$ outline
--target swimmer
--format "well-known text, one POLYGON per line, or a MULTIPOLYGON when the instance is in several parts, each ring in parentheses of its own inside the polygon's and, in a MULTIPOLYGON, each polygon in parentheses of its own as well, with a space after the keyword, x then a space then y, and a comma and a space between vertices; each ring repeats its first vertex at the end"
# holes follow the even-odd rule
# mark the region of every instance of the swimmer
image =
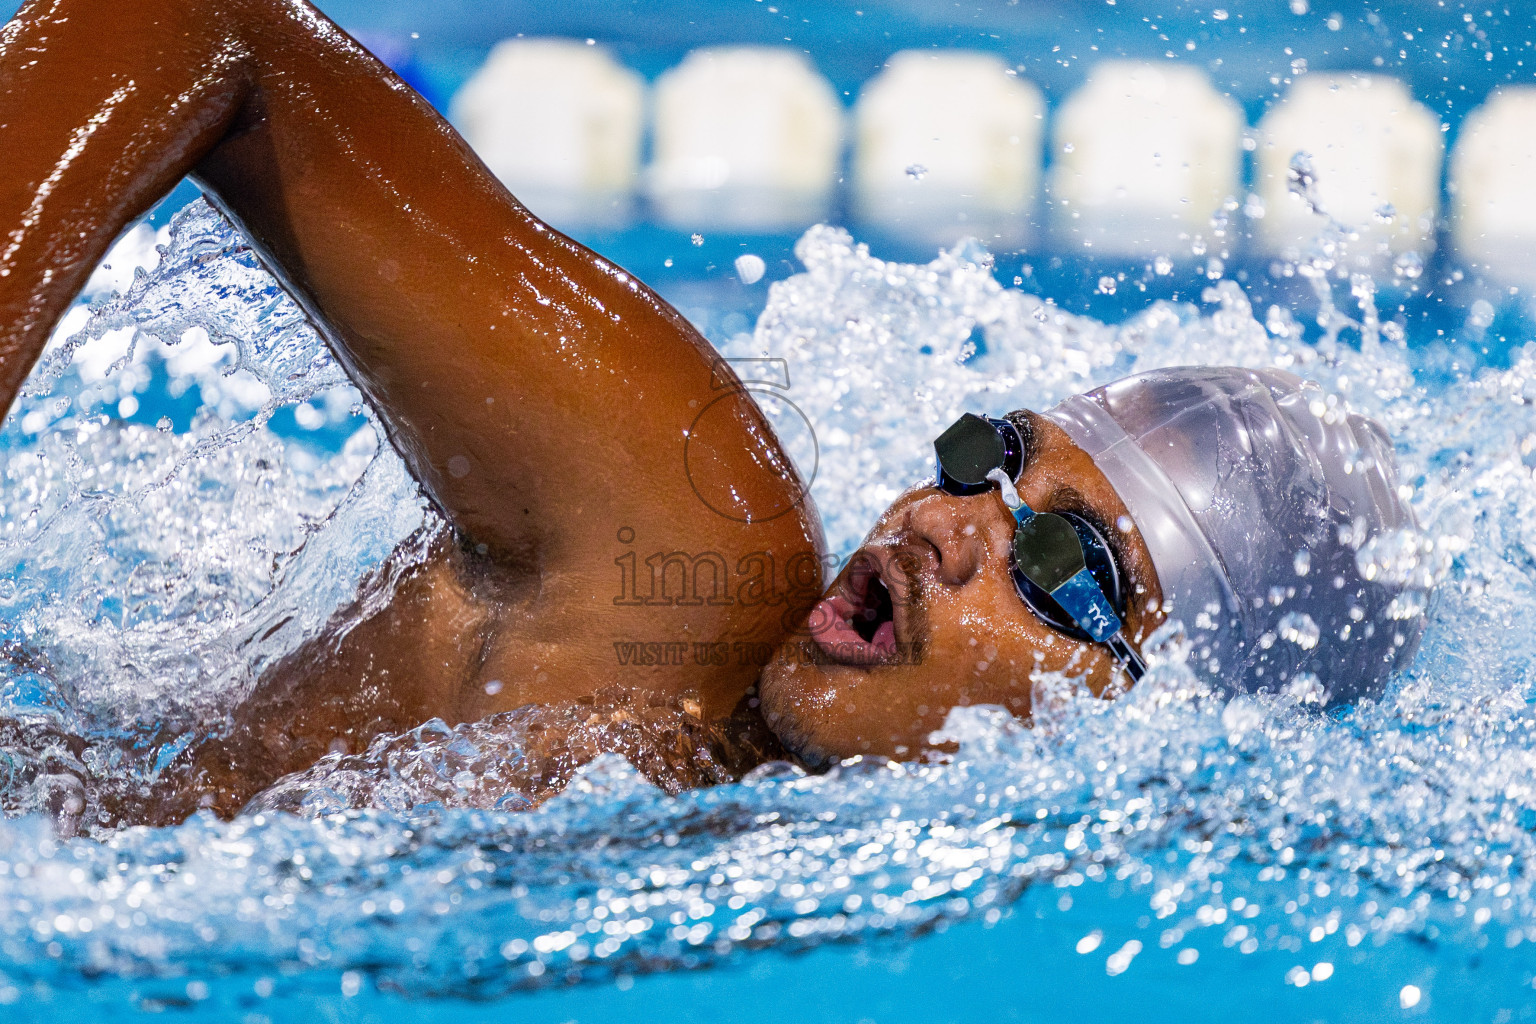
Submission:
POLYGON ((937 480, 910 489, 891 506, 810 617, 811 641, 830 653, 820 660, 799 656, 807 641, 789 640, 760 678, 762 707, 771 729, 806 762, 819 763, 860 753, 905 756, 922 749, 953 706, 999 705, 1027 717, 1041 672, 1080 677, 1095 695, 1110 696, 1143 674, 1141 646, 1158 626, 1175 616, 1191 669, 1217 691, 1291 690, 1307 702, 1341 703, 1372 695, 1415 654, 1423 627, 1423 597, 1408 586, 1367 577, 1355 556, 1367 540, 1418 527, 1399 491, 1391 444, 1380 425, 1331 400, 1318 385, 1286 373, 1225 367, 1186 367, 1147 372, 1068 399, 1043 414, 1019 411, 999 420, 967 416, 936 441, 937 480), (921 659, 873 651, 849 627, 868 616, 892 622, 891 636, 920 648, 921 659))
POLYGON ((735 772, 782 753, 763 722, 809 763, 860 753, 917 757, 952 706, 999 703, 1026 718, 1039 674, 1068 673, 1108 696, 1144 671, 1143 643, 1172 614, 1185 624, 1194 662, 1223 686, 1277 686, 1306 670, 1341 699, 1373 690, 1414 646, 1417 623, 1388 617, 1393 588, 1360 577, 1351 545, 1412 522, 1397 493, 1390 448, 1376 424, 1340 413, 1317 417, 1317 389, 1282 374, 1196 368, 1133 378, 1044 412, 965 418, 937 441, 937 482, 913 483, 818 602, 825 550, 815 509, 766 419, 705 339, 640 281, 542 223, 515 200, 431 106, 305 0, 30 0, 0 36, 0 403, 8 409, 49 335, 114 239, 187 175, 240 229, 321 331, 448 528, 426 551, 400 550, 329 629, 259 679, 218 736, 183 753, 158 804, 119 811, 118 820, 174 821, 200 806, 231 816, 279 777, 435 717, 458 724, 527 705, 584 708, 618 692, 645 706, 670 702, 709 729, 735 772), (1265 642, 1287 612, 1306 611, 1318 632, 1310 648, 1265 642), (670 656, 696 644, 776 651, 771 661, 670 656), (648 564, 652 587, 617 582, 648 564))

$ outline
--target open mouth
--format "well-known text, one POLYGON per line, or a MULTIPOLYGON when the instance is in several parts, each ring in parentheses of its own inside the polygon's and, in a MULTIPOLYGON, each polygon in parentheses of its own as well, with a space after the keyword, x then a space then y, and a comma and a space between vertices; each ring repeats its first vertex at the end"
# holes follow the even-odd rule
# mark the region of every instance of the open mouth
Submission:
POLYGON ((876 560, 866 555, 860 555, 843 581, 817 605, 811 616, 810 627, 813 638, 823 654, 836 663, 865 665, 890 662, 897 653, 896 616, 892 596, 876 560))

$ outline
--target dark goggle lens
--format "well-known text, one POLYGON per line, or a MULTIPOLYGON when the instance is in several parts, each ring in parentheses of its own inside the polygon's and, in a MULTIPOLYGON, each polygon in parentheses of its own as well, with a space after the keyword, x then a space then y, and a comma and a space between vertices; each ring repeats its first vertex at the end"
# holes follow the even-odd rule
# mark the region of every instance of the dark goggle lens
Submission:
MULTIPOLYGON (((1021 600, 1040 619, 1058 631, 1082 641, 1092 639, 1051 593, 1086 568, 1117 614, 1123 616, 1125 603, 1120 575, 1105 538, 1089 521, 1073 513, 1033 515, 1017 527, 1014 537, 1012 574, 1021 600)), ((1024 439, 1013 422, 966 413, 934 440, 938 488, 953 495, 968 496, 990 491, 995 485, 986 474, 1000 468, 1015 481, 1023 471, 1024 439)))
POLYGON ((1080 640, 1091 639, 1051 595, 1051 591, 1067 580, 1081 568, 1080 557, 1118 615, 1124 615, 1125 601, 1120 574, 1107 542, 1097 529, 1085 519, 1072 513, 1046 514, 1066 522, 1076 535, 1075 552, 1065 548, 1066 542, 1057 529, 1054 543, 1027 543, 1023 551, 1015 537, 1013 575, 1021 598, 1035 615, 1058 631, 1080 640), (1043 582, 1054 586, 1043 586, 1030 576, 1030 572, 1036 573, 1043 582), (1066 553, 1052 557, 1053 550, 1066 553))
POLYGON ((1001 467, 1013 478, 1022 470, 1022 446, 1015 428, 1005 421, 992 421, 968 412, 942 433, 934 442, 938 471, 938 486, 949 493, 966 495, 989 489, 992 485, 986 474, 1001 467))
POLYGON ((1016 529, 1013 541, 1014 563, 1030 581, 1048 593, 1055 590, 1086 567, 1083 546, 1073 525, 1060 515, 1043 513, 1030 518, 1016 529))

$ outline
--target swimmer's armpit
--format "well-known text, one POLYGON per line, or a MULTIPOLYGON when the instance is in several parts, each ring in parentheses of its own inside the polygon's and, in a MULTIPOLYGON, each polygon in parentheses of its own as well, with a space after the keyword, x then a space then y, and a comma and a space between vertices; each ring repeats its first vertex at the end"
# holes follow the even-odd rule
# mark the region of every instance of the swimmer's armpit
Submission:
POLYGON ((522 705, 568 702, 615 683, 698 700, 707 722, 727 718, 759 675, 756 665, 627 667, 613 663, 613 641, 660 633, 701 642, 777 643, 786 607, 729 603, 623 605, 612 602, 617 537, 639 537, 663 551, 713 551, 729 566, 758 551, 782 566, 816 554, 820 529, 791 463, 745 389, 715 389, 717 354, 676 312, 635 279, 537 220, 513 198, 433 108, 305 0, 31 0, 0 35, 0 401, 8 408, 53 327, 115 237, 186 174, 237 224, 317 327, 377 412, 397 450, 455 530, 412 579, 334 649, 313 644, 260 680, 252 708, 307 694, 269 743, 253 732, 227 751, 232 795, 311 763, 338 738, 359 742, 439 716, 453 724, 522 705), (513 681, 492 695, 489 679, 513 681))

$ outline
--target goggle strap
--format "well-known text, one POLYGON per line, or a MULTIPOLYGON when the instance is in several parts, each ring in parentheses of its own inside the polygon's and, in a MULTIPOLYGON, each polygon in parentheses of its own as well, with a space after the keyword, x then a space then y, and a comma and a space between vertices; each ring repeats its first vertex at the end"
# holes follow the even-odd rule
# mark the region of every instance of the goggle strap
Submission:
MULTIPOLYGON (((1088 569, 1084 568, 1050 594, 1095 641, 1106 644, 1122 665, 1133 683, 1138 681, 1146 674, 1146 665, 1140 655, 1125 639, 1122 632, 1123 624, 1088 569)), ((999 495, 1018 525, 1022 525, 1036 515, 1018 493, 1012 481, 1002 468, 993 468, 986 476, 999 487, 999 495)))
POLYGON ((1123 633, 1118 633, 1106 643, 1110 650, 1121 662, 1127 674, 1132 682, 1138 682, 1145 674, 1147 670, 1145 663, 1140 656, 1125 639, 1123 633))
POLYGON ((1049 593, 1073 618, 1075 622, 1097 642, 1104 643, 1121 631, 1122 623, 1110 603, 1088 569, 1084 568, 1049 593))

